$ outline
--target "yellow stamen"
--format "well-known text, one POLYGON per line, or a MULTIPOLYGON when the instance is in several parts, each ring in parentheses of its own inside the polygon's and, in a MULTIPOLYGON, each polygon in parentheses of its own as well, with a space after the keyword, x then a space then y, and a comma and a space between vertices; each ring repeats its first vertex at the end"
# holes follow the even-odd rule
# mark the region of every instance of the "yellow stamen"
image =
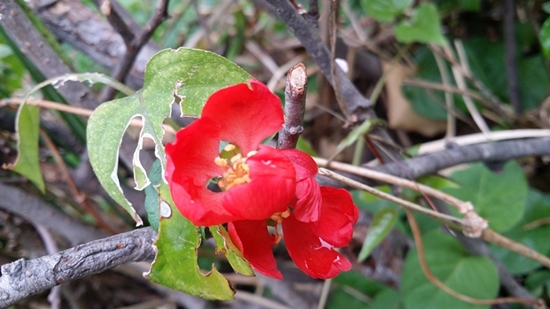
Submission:
POLYGON ((228 165, 227 160, 220 157, 216 157, 214 161, 216 165, 221 167, 224 168, 228 165))
POLYGON ((274 214, 270 217, 272 220, 276 222, 276 224, 281 224, 282 221, 290 216, 291 212, 290 209, 287 208, 287 210, 283 212, 279 212, 274 214))
POLYGON ((235 145, 231 144, 227 144, 224 148, 224 152, 225 151, 229 152, 234 150, 236 149, 235 145))
MULTIPOLYGON (((225 159, 217 156, 214 160, 215 164, 225 170, 221 177, 218 180, 218 185, 224 192, 235 186, 252 182, 249 175, 250 171, 250 168, 248 164, 246 164, 246 160, 253 155, 256 154, 256 151, 250 151, 247 156, 243 158, 242 154, 237 153, 229 159, 225 159)), ((224 147, 224 151, 233 151, 236 149, 236 145, 229 144, 224 147)))

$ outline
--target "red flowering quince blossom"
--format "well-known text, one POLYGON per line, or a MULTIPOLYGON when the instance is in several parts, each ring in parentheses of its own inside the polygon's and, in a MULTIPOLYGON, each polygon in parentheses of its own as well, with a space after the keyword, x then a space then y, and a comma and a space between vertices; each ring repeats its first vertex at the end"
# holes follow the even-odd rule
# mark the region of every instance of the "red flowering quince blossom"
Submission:
POLYGON ((200 118, 177 133, 174 142, 166 145, 167 162, 166 175, 175 204, 182 215, 198 226, 208 226, 228 223, 228 231, 233 241, 253 268, 264 275, 279 279, 283 276, 277 269, 272 247, 280 241, 283 234, 288 252, 295 263, 302 271, 315 278, 331 278, 351 268, 351 263, 334 248, 347 246, 352 237, 353 227, 358 217, 358 211, 347 190, 319 186, 314 177, 317 173, 317 166, 310 156, 295 149, 283 150, 261 145, 262 141, 280 130, 285 120, 279 98, 264 85, 256 80, 250 80, 249 84, 243 83, 221 89, 210 96, 204 107, 200 118), (210 190, 208 184, 216 183, 220 190, 210 190))

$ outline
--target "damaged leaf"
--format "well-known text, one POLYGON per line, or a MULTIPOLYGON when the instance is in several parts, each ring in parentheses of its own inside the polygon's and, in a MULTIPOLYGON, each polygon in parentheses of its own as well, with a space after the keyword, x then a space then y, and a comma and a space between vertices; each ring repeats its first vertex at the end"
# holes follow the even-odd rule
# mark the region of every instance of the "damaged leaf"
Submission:
POLYGON ((164 133, 162 125, 165 118, 171 116, 171 103, 180 103, 184 116, 198 116, 206 100, 214 91, 227 86, 247 81, 251 76, 233 63, 222 57, 208 51, 181 48, 176 50, 168 49, 161 51, 151 58, 145 69, 145 80, 143 89, 130 96, 105 103, 98 107, 89 120, 87 134, 90 161, 99 180, 110 196, 129 212, 139 226, 143 222, 136 213, 130 202, 124 197, 117 174, 119 149, 122 138, 131 120, 139 117, 143 122, 137 147, 134 153, 133 165, 136 189, 141 190, 149 185, 150 182, 138 156, 146 136, 155 142, 155 153, 164 171, 165 167, 165 158, 162 140, 164 133))

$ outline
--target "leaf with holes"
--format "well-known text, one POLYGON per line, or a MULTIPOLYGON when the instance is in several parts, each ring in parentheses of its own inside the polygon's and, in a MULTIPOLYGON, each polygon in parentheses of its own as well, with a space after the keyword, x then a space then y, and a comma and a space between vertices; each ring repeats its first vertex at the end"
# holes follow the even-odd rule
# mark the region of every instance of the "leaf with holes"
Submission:
POLYGON ((87 136, 90 161, 99 180, 110 196, 128 211, 139 225, 143 223, 129 201, 124 197, 117 174, 119 150, 123 135, 133 118, 140 118, 143 122, 143 127, 140 132, 138 144, 133 157, 134 176, 137 190, 141 190, 148 186, 150 182, 139 158, 139 154, 145 137, 155 141, 155 153, 161 164, 162 170, 165 170, 165 157, 162 139, 164 132, 162 125, 165 118, 171 116, 171 103, 180 103, 183 114, 187 116, 198 116, 208 97, 218 89, 231 85, 248 81, 250 75, 229 60, 208 51, 181 48, 176 50, 168 49, 161 51, 151 58, 146 67, 144 88, 133 95, 104 103, 95 110, 88 123, 87 136))
POLYGON ((214 300, 233 300, 234 292, 226 278, 213 266, 211 272, 203 273, 197 265, 197 250, 200 244, 201 238, 197 228, 189 221, 181 215, 175 206, 166 183, 162 182, 158 188, 159 194, 160 212, 159 236, 154 245, 157 249, 157 255, 146 277, 155 282, 176 290, 207 299, 214 300))

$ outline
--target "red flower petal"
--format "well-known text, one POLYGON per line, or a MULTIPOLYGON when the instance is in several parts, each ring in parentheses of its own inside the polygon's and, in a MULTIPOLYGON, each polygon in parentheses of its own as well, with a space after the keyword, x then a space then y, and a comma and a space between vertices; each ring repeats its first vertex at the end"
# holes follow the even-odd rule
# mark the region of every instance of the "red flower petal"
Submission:
POLYGON ((281 129, 284 122, 283 110, 279 98, 274 94, 263 84, 255 80, 250 80, 251 88, 245 83, 235 85, 219 90, 210 96, 202 112, 201 119, 209 119, 215 124, 221 140, 235 144, 240 147, 244 156, 249 152, 256 149, 263 140, 281 129))
POLYGON ((354 204, 350 194, 347 190, 324 186, 321 187, 322 199, 322 205, 320 217, 318 221, 312 223, 313 229, 316 235, 320 237, 327 242, 336 247, 342 247, 347 246, 353 235, 353 228, 358 218, 358 209, 354 204))
POLYGON ((314 178, 305 178, 297 183, 296 190, 296 196, 297 200, 295 204, 294 213, 297 220, 304 222, 310 222, 319 220, 321 206, 322 204, 322 199, 320 187, 314 178))
POLYGON ((194 224, 200 226, 206 226, 224 223, 236 219, 221 206, 222 194, 212 192, 206 188, 207 182, 213 177, 219 175, 223 172, 213 161, 218 154, 219 140, 215 139, 215 135, 210 124, 202 120, 198 120, 178 132, 174 142, 166 145, 167 164, 166 175, 172 197, 180 213, 194 224))
POLYGON ((250 168, 250 183, 242 184, 234 187, 225 192, 223 200, 223 207, 230 213, 242 219, 253 220, 260 220, 270 218, 274 213, 286 211, 295 192, 296 186, 294 169, 287 157, 282 154, 280 150, 265 146, 260 146, 258 153, 250 157, 246 162, 250 168))
POLYGON ((333 278, 342 271, 346 271, 351 269, 351 263, 343 255, 332 249, 333 248, 314 233, 312 224, 298 221, 292 214, 290 217, 284 220, 282 224, 285 243, 289 254, 296 265, 299 268, 311 277, 324 279, 333 278))
POLYGON ((296 202, 294 206, 294 214, 297 220, 304 222, 318 221, 322 200, 320 187, 314 178, 318 171, 317 165, 309 155, 301 151, 293 149, 285 150, 283 152, 292 162, 296 171, 297 186, 296 189, 296 202))
POLYGON ((293 149, 281 150, 290 160, 293 164, 296 170, 296 177, 297 181, 307 178, 311 178, 316 176, 318 172, 318 168, 316 163, 311 157, 311 156, 306 153, 299 150, 293 149))
POLYGON ((272 250, 272 246, 275 245, 275 241, 274 237, 270 235, 267 229, 267 220, 259 220, 257 221, 236 221, 228 223, 228 231, 231 238, 234 243, 241 251, 245 259, 249 262, 253 269, 264 275, 278 279, 282 279, 282 275, 277 268, 276 262, 272 250))

